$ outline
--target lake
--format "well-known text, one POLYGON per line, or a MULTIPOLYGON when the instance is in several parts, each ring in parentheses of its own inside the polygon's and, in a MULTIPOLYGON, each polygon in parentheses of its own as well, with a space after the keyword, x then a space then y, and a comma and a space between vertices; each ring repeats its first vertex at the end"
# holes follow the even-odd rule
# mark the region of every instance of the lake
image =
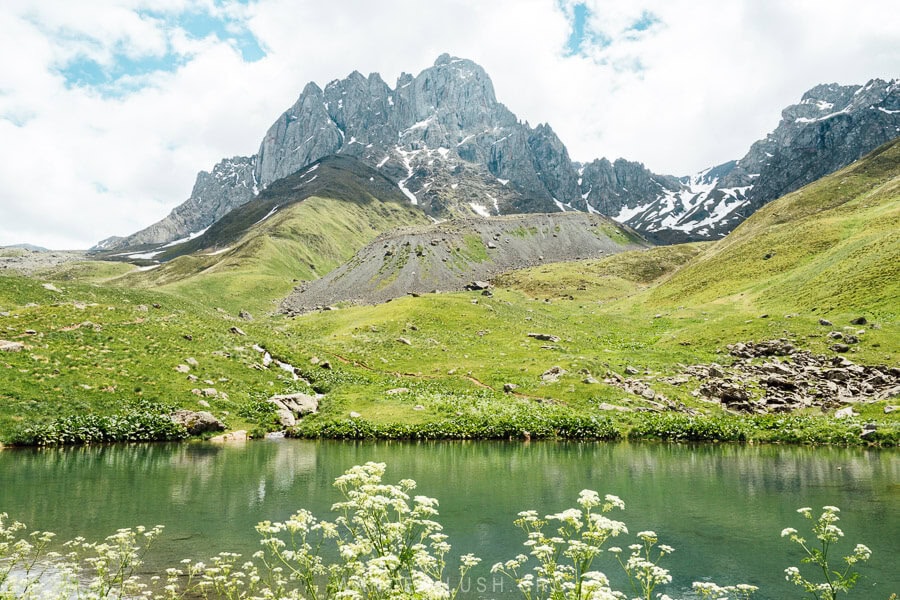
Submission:
MULTIPOLYGON (((580 490, 587 488, 623 498, 627 511, 610 515, 626 522, 631 533, 650 529, 677 551, 662 563, 673 571, 673 583, 660 590, 674 597, 687 597, 692 581, 711 579, 721 584, 750 583, 762 587, 755 599, 802 597, 801 591, 784 581, 783 568, 799 564, 798 548, 779 536, 785 526, 808 531, 796 508, 838 505, 846 538, 837 548, 847 554, 856 543, 865 543, 874 551, 870 563, 859 568, 864 575, 853 597, 885 599, 900 588, 900 454, 895 450, 726 445, 684 445, 647 443, 457 442, 402 443, 271 440, 233 445, 194 443, 48 449, 5 449, 0 452, 0 510, 36 529, 55 531, 65 540, 80 535, 97 540, 124 526, 164 524, 166 530, 148 562, 154 569, 186 558, 205 560, 223 549, 250 555, 259 547, 254 525, 263 519, 283 520, 298 508, 308 508, 321 518, 333 518, 329 508, 339 497, 331 483, 350 466, 372 460, 387 463, 387 483, 410 477, 419 483, 416 493, 439 498, 441 517, 455 556, 472 551, 484 561, 466 584, 468 598, 514 598, 510 583, 490 574, 490 565, 523 552, 524 534, 511 524, 520 510, 531 509, 547 515, 573 506, 580 490)), ((600 562, 599 568, 619 582, 618 566, 600 562)), ((627 547, 635 538, 615 539, 615 545, 627 547)))

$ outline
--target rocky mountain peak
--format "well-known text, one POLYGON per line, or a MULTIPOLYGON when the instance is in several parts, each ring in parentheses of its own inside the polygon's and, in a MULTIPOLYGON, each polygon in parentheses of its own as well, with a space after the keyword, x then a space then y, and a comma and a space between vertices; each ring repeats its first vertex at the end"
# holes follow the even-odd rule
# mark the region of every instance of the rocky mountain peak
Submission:
POLYGON ((575 210, 606 214, 661 243, 721 237, 763 204, 852 162, 881 144, 900 135, 900 82, 875 79, 864 85, 821 84, 804 93, 799 102, 784 109, 779 125, 738 161, 730 161, 687 177, 654 174, 638 161, 598 159, 583 165, 572 163, 565 146, 548 123, 532 128, 497 101, 492 81, 483 68, 470 60, 444 54, 416 76, 403 72, 392 89, 376 72, 364 77, 358 70, 323 87, 310 81, 296 100, 269 128, 255 156, 225 159, 208 173, 200 172, 191 197, 161 222, 122 241, 107 242, 119 246, 168 243, 205 229, 226 211, 252 199, 260 190, 324 157, 337 154, 354 157, 395 182, 402 195, 434 218, 575 210))

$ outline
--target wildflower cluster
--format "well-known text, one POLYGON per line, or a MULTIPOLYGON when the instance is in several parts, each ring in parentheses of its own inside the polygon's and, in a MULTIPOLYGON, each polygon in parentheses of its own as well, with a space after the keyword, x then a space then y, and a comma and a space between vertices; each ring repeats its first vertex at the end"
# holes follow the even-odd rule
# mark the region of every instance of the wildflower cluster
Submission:
POLYGON ((611 548, 628 577, 634 591, 640 593, 640 597, 647 600, 651 600, 653 590, 661 584, 670 583, 672 578, 668 570, 658 565, 663 556, 675 552, 673 547, 663 544, 657 545, 658 539, 657 534, 652 531, 643 531, 636 534, 641 543, 636 543, 629 546, 630 554, 626 561, 621 558, 622 552, 620 548, 611 548))
POLYGON ((55 537, 54 533, 35 531, 25 537, 20 536, 26 527, 20 522, 8 522, 6 513, 0 513, 0 599, 33 600, 68 600, 72 598, 91 600, 149 597, 152 593, 147 582, 142 581, 135 572, 143 563, 143 557, 154 541, 162 532, 161 525, 149 530, 143 527, 121 529, 101 542, 88 542, 80 537, 62 544, 63 552, 51 551, 50 546, 55 537))
MULTIPOLYGON (((77 538, 61 545, 59 553, 51 550, 54 534, 46 532, 25 533, 25 526, 0 513, 0 600, 196 600, 454 600, 468 572, 481 561, 470 553, 459 558, 459 583, 452 589, 444 577, 450 546, 438 520, 438 500, 412 493, 417 483, 404 479, 394 486, 382 483, 386 465, 372 462, 352 468, 334 482, 343 498, 331 507, 339 515, 332 521, 319 520, 308 510, 300 510, 283 522, 265 521, 257 525, 262 547, 249 561, 236 554, 223 551, 205 563, 187 560, 146 581, 136 575, 146 553, 163 528, 123 528, 99 543, 77 538)), ((660 542, 654 531, 640 531, 628 549, 604 546, 613 538, 629 534, 625 524, 608 516, 613 510, 624 510, 624 503, 617 497, 583 489, 577 500, 577 507, 541 517, 533 509, 519 513, 515 524, 526 533, 525 551, 510 560, 494 564, 492 570, 511 579, 526 600, 673 600, 656 589, 672 582, 672 575, 659 563, 675 549, 660 542), (605 552, 622 568, 631 585, 633 596, 613 589, 608 576, 597 567, 605 552)), ((792 527, 781 532, 805 551, 801 563, 817 566, 825 581, 814 583, 793 566, 785 570, 786 579, 819 600, 835 600, 838 592, 848 592, 860 576, 850 568, 871 558, 871 550, 860 543, 843 560, 843 570, 833 570, 828 563, 830 547, 842 538, 837 507, 826 506, 817 519, 807 507, 797 511, 811 521, 815 541, 809 543, 792 527)), ((721 586, 709 581, 693 583, 694 595, 704 600, 747 600, 758 588, 745 584, 721 586)))
MULTIPOLYGON (((450 546, 439 522, 434 519, 438 514, 436 499, 420 495, 410 498, 410 492, 417 486, 413 480, 403 480, 397 485, 382 484, 385 464, 372 462, 351 468, 334 482, 345 498, 331 508, 340 514, 333 522, 321 521, 303 509, 283 523, 262 522, 257 528, 265 550, 256 555, 271 575, 270 590, 278 597, 295 591, 312 600, 336 598, 352 600, 409 597, 440 600, 454 598, 459 588, 451 590, 443 578, 450 546), (341 559, 327 565, 323 557, 331 551, 341 559)), ((470 554, 460 558, 460 581, 479 560, 470 554)))
POLYGON ((528 539, 523 543, 529 550, 529 555, 521 554, 509 561, 495 564, 491 572, 504 574, 514 581, 527 600, 542 598, 590 598, 598 600, 621 597, 610 589, 607 577, 602 573, 592 569, 593 559, 603 551, 602 546, 611 538, 627 532, 627 528, 623 522, 610 519, 604 514, 616 509, 624 509, 624 503, 617 496, 607 495, 602 501, 596 491, 583 490, 578 499, 579 508, 572 508, 540 519, 535 511, 522 511, 514 523, 526 533, 528 539), (529 573, 521 569, 529 562, 532 556, 538 562, 529 573), (547 525, 555 527, 551 532, 544 532, 547 525))
POLYGON ((832 546, 844 536, 843 532, 836 524, 840 519, 838 515, 840 509, 834 506, 825 506, 820 516, 816 519, 813 515, 812 509, 807 506, 796 511, 812 522, 812 531, 817 541, 811 542, 800 536, 796 529, 789 527, 780 532, 782 537, 787 537, 802 548, 805 555, 800 563, 815 565, 822 573, 823 581, 817 583, 806 578, 795 565, 785 569, 786 580, 801 587, 815 598, 822 600, 834 600, 839 592, 847 592, 856 585, 860 574, 850 569, 857 563, 867 561, 871 555, 871 550, 863 544, 857 544, 852 553, 844 556, 842 560, 846 565, 841 569, 835 569, 829 565, 828 556, 832 546))
MULTIPOLYGON (((654 590, 660 585, 670 583, 672 578, 668 570, 658 565, 661 559, 675 550, 671 546, 659 544, 656 532, 644 531, 637 533, 638 542, 629 546, 630 556, 622 559, 622 549, 614 546, 604 550, 603 546, 612 538, 629 533, 625 523, 605 516, 615 509, 624 510, 624 501, 613 495, 606 495, 602 500, 597 492, 583 489, 577 501, 580 508, 572 508, 539 519, 537 511, 523 511, 515 522, 527 535, 524 545, 530 550, 511 560, 494 564, 492 572, 502 574, 512 579, 526 600, 624 600, 629 596, 612 588, 607 575, 595 568, 594 561, 604 551, 613 555, 628 577, 637 600, 651 600, 654 590), (535 565, 528 570, 533 557, 535 565), (546 533, 547 526, 555 528, 546 533)), ((736 600, 749 597, 757 588, 746 584, 722 587, 712 583, 695 583, 694 588, 702 597, 726 600, 732 594, 736 600)), ((672 600, 664 594, 658 594, 660 600, 672 600)))

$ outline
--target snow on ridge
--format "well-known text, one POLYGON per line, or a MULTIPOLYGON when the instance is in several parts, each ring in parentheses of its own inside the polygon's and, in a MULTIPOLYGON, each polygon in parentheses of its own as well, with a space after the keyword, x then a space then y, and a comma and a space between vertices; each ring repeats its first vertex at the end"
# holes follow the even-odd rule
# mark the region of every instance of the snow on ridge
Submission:
POLYGON ((164 252, 161 250, 154 251, 143 253, 138 253, 126 254, 127 258, 136 259, 144 259, 149 260, 164 252))
POLYGON ((407 171, 407 177, 401 181, 398 182, 398 186, 402 193, 410 200, 413 205, 418 205, 418 201, 414 193, 409 190, 405 185, 413 175, 413 170, 409 158, 410 155, 415 156, 421 151, 405 151, 399 146, 395 146, 396 151, 400 154, 407 171))
POLYGON ((209 226, 196 232, 189 233, 188 236, 175 240, 159 247, 160 248, 168 248, 191 240, 204 234, 209 228, 209 226))
MULTIPOLYGON (((255 225, 260 223, 266 220, 274 214, 278 210, 279 206, 277 205, 269 211, 269 213, 255 223, 253 224, 255 225)), ((313 177, 314 180, 317 175, 313 177)))
POLYGON ((486 195, 492 202, 496 213, 499 214, 500 210, 499 207, 499 203, 498 199, 489 193, 486 193, 486 195))
POLYGON ((634 208, 630 208, 626 206, 622 206, 619 213, 610 217, 614 220, 621 223, 626 223, 638 214, 642 213, 651 207, 652 203, 642 205, 638 205, 634 208))
POLYGON ((841 110, 820 117, 814 118, 798 117, 794 119, 794 123, 811 123, 823 121, 834 117, 843 114, 847 114, 851 111, 849 106, 841 110))
POLYGON ((401 137, 413 131, 413 130, 426 128, 433 119, 434 121, 435 115, 432 115, 421 121, 415 123, 400 133, 401 137))
POLYGON ((384 166, 388 161, 390 157, 391 156, 387 155, 376 165, 376 168, 380 168, 384 166))
POLYGON ((490 213, 487 208, 482 205, 475 202, 470 202, 469 204, 473 211, 480 216, 485 217, 491 217, 490 213))

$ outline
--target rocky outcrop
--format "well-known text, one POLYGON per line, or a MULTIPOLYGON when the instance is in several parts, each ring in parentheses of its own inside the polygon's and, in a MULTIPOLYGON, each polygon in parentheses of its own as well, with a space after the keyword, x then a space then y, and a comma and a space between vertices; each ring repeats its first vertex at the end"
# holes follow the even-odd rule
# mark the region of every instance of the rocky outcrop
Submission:
POLYGON ((174 423, 184 426, 187 431, 190 435, 199 435, 210 432, 223 431, 226 429, 225 425, 210 412, 204 411, 177 410, 169 416, 174 423))
MULTIPOLYGON (((677 376, 657 379, 667 384, 681 386, 693 381, 700 383, 691 393, 699 399, 721 405, 731 412, 753 414, 782 413, 814 407, 826 412, 853 405, 886 400, 900 396, 900 369, 884 365, 858 365, 844 357, 821 355, 797 348, 790 340, 780 339, 757 342, 736 343, 727 347, 735 363, 726 366, 714 363, 688 366, 677 376)), ((627 379, 617 376, 606 381, 646 399, 666 403, 666 398, 655 394, 649 386, 656 377, 627 379)))
POLYGON ((296 425, 298 420, 307 415, 317 413, 321 396, 316 396, 300 393, 284 395, 274 395, 267 400, 274 405, 276 409, 276 414, 281 425, 285 427, 292 427, 296 425))

